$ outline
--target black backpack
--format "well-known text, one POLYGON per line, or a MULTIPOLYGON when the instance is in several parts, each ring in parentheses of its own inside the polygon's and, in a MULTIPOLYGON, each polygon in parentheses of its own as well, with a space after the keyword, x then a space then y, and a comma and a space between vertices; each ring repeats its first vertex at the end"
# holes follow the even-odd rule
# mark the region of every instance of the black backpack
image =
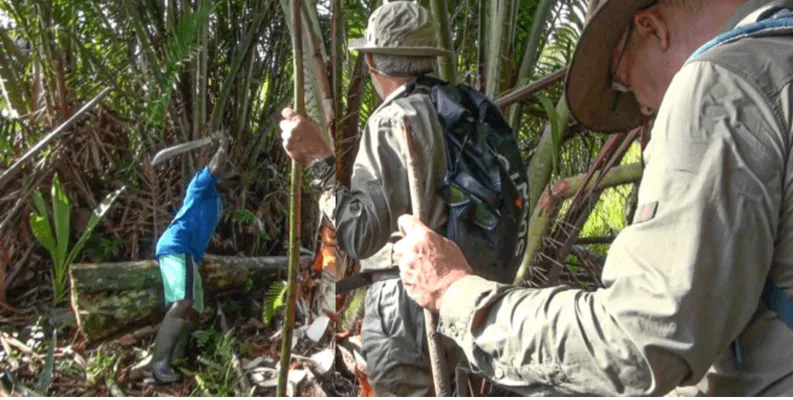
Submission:
POLYGON ((503 283, 512 283, 522 260, 527 238, 528 180, 514 133, 496 106, 482 93, 464 84, 451 85, 444 81, 423 75, 407 87, 406 94, 421 91, 428 93, 435 108, 444 131, 447 162, 447 169, 440 195, 448 206, 448 218, 443 232, 445 236, 458 244, 477 275, 503 283))

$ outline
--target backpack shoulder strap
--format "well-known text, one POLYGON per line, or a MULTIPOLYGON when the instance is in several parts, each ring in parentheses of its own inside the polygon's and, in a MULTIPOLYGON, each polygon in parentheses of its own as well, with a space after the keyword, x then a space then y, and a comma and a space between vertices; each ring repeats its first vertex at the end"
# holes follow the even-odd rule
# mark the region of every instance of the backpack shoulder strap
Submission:
MULTIPOLYGON (((759 21, 739 27, 721 34, 696 50, 686 62, 690 62, 710 49, 745 38, 767 36, 793 36, 793 10, 783 7, 765 15, 759 21)), ((781 321, 793 330, 793 300, 781 289, 774 284, 770 277, 767 276, 762 293, 761 299, 766 302, 769 309, 778 315, 781 321)), ((732 343, 733 352, 738 364, 742 363, 742 353, 737 340, 732 343)))
POLYGON ((762 293, 762 297, 767 303, 770 310, 774 311, 785 324, 793 330, 793 300, 781 289, 774 285, 771 279, 767 279, 762 293))

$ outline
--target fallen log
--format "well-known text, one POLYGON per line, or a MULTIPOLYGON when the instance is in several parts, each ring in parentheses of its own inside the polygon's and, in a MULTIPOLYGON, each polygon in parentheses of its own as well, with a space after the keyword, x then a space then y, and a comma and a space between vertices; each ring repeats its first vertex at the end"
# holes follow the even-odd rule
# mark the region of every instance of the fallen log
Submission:
MULTIPOLYGON (((157 323, 165 313, 162 280, 156 259, 143 261, 94 264, 73 264, 70 269, 71 301, 79 328, 89 341, 101 339, 147 323, 157 323)), ((285 256, 261 257, 239 257, 206 255, 199 269, 205 294, 205 303, 212 294, 239 292, 248 289, 263 291, 265 286, 276 279, 280 273, 286 270, 289 259, 285 256)), ((301 268, 307 267, 315 257, 311 253, 302 252, 300 259, 301 268)))

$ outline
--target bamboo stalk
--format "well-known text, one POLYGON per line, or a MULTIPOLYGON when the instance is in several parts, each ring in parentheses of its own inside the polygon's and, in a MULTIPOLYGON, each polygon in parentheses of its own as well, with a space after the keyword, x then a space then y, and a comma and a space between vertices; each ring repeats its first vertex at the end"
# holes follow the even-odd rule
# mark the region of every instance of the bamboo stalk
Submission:
MULTIPOLYGON (((449 397, 451 392, 448 380, 449 372, 445 357, 437 339, 437 318, 435 314, 424 308, 425 330, 429 351, 436 397, 449 397)), ((422 196, 419 184, 424 181, 421 174, 422 168, 418 161, 417 154, 417 145, 414 141, 411 133, 410 122, 406 116, 404 122, 405 136, 407 147, 408 180, 409 184, 411 204, 414 216, 418 217, 423 222, 427 223, 426 212, 424 206, 425 202, 422 196)))
MULTIPOLYGON (((535 67, 540 43, 546 22, 556 0, 541 0, 535 12, 533 19, 528 41, 519 69, 516 83, 516 87, 524 85, 534 67, 535 67)), ((510 108, 509 113, 509 119, 510 125, 515 129, 519 124, 521 113, 521 109, 520 105, 515 105, 510 108)))
POLYGON ((486 89, 485 94, 490 98, 494 98, 500 93, 500 82, 501 78, 500 67, 502 59, 502 53, 504 41, 504 31, 508 10, 510 9, 508 0, 491 0, 490 31, 490 35, 488 43, 488 47, 486 89))
POLYGON ((440 47, 451 51, 453 55, 438 57, 438 67, 441 79, 442 79, 452 84, 456 84, 456 78, 455 55, 452 45, 450 30, 449 26, 448 7, 446 0, 431 0, 431 11, 435 18, 438 25, 438 30, 437 34, 440 47))
MULTIPOLYGON (((281 351, 280 368, 276 396, 285 398, 289 366, 291 358, 291 346, 295 315, 295 299, 300 231, 301 181, 302 170, 296 161, 292 159, 291 170, 289 228, 289 244, 288 255, 289 259, 287 292, 286 297, 285 321, 283 330, 281 351)), ((305 111, 303 56, 301 18, 301 0, 291 0, 291 14, 293 29, 292 41, 293 45, 294 86, 295 112, 302 115, 305 111)))
POLYGON ((222 118, 222 114, 224 110, 235 79, 244 61, 249 54, 249 50, 254 48, 259 35, 259 27, 266 16, 270 4, 269 0, 261 4, 246 34, 243 45, 236 50, 229 73, 225 78, 221 87, 221 92, 212 114, 211 119, 211 131, 217 131, 220 127, 222 118))
POLYGON ((313 24, 312 15, 304 2, 301 7, 305 19, 301 19, 304 31, 308 38, 307 44, 309 45, 310 57, 311 63, 310 67, 314 78, 312 81, 320 97, 319 105, 322 122, 324 124, 322 132, 327 134, 326 141, 332 149, 334 146, 335 136, 332 129, 334 121, 334 99, 333 92, 323 53, 324 48, 317 33, 318 29, 313 24))
POLYGON ((478 23, 477 54, 477 80, 476 84, 477 90, 484 93, 486 89, 486 27, 485 0, 480 0, 478 3, 478 23))

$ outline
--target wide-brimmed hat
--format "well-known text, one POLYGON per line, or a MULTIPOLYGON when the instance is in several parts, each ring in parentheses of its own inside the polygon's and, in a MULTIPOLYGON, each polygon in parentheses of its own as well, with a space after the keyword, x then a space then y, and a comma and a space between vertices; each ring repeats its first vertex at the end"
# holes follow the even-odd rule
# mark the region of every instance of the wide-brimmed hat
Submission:
POLYGON ((632 20, 635 13, 657 2, 645 0, 603 0, 586 25, 577 46, 567 74, 565 93, 568 106, 573 118, 588 129, 596 132, 611 133, 625 132, 646 123, 649 119, 641 113, 640 107, 633 94, 615 91, 612 87, 612 61, 615 49, 632 20))
POLYGON ((428 10, 418 4, 411 1, 396 1, 379 6, 370 16, 364 37, 355 39, 348 46, 349 50, 388 55, 411 56, 449 56, 452 52, 438 47, 437 30, 437 25, 428 10))

